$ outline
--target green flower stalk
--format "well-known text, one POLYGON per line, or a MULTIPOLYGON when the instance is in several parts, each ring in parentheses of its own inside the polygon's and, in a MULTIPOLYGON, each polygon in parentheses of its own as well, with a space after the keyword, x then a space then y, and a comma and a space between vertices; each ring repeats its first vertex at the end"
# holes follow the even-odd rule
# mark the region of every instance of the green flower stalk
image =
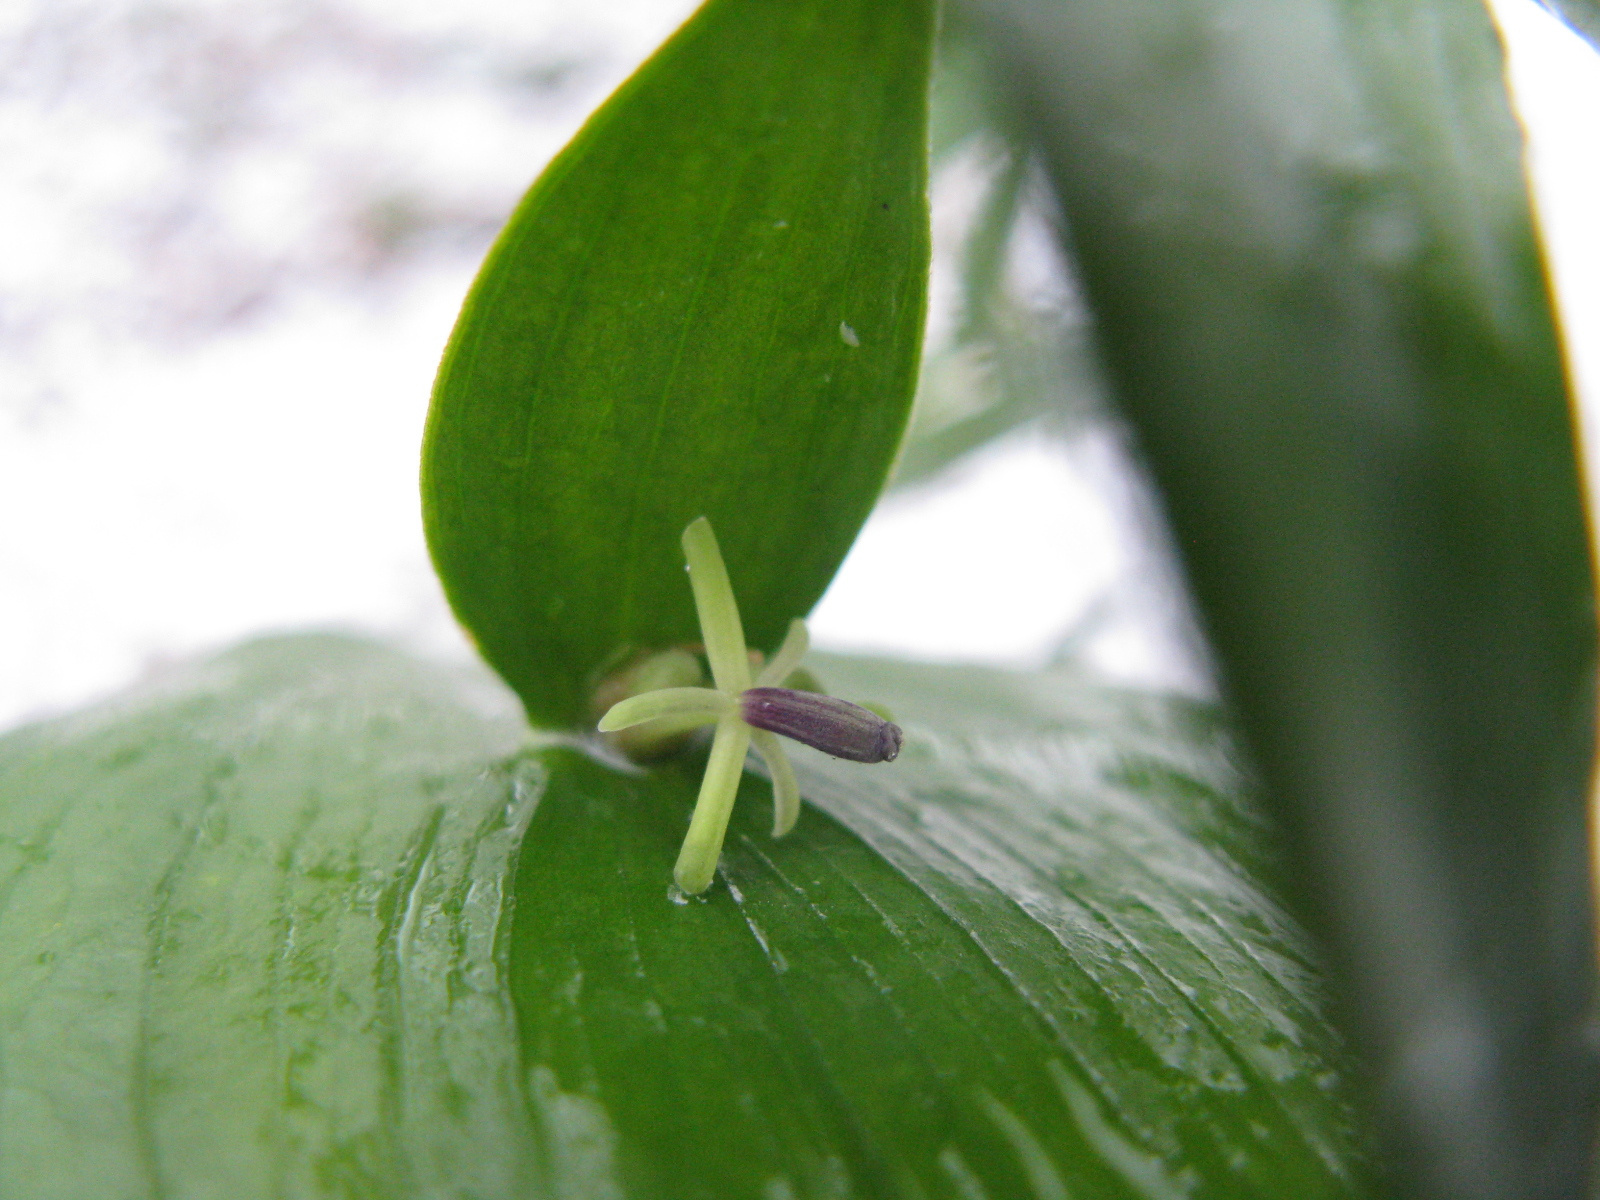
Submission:
POLYGON ((800 794, 794 772, 777 734, 788 736, 838 757, 864 762, 890 761, 898 755, 902 738, 900 728, 866 709, 835 698, 781 687, 808 649, 809 639, 803 619, 794 619, 781 646, 754 678, 737 605, 710 521, 702 516, 685 528, 682 539, 704 644, 715 687, 670 687, 644 692, 615 703, 600 720, 598 730, 608 733, 667 717, 682 725, 716 724, 701 790, 674 870, 675 882, 684 893, 695 894, 708 887, 714 875, 748 749, 753 746, 766 763, 772 780, 774 808, 773 834, 780 837, 793 827, 799 815, 800 794))

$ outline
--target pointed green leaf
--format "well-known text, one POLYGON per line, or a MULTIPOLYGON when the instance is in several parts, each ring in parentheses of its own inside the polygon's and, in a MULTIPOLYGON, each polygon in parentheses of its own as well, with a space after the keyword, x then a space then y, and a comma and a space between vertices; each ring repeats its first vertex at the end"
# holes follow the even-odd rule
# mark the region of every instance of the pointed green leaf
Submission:
POLYGON ((1069 1196, 1077 1200, 1363 1196, 1367 1170, 1309 947, 1276 899, 1265 835, 1214 713, 1191 704, 1106 692, 1073 677, 820 661, 835 689, 890 701, 908 732, 898 763, 874 768, 795 753, 808 804, 792 834, 772 840, 767 781, 746 774, 718 882, 700 899, 674 892, 670 873, 698 783, 699 762, 626 770, 571 746, 529 745, 512 697, 477 671, 458 674, 343 638, 286 638, 246 646, 101 707, 0 738, 0 1161, 6 1194, 61 1200, 112 1196, 672 1198, 1069 1196))
POLYGON ((712 0, 601 109, 544 173, 511 219, 468 297, 440 371, 423 454, 424 514, 431 552, 455 612, 537 722, 564 725, 586 720, 593 676, 625 651, 699 640, 677 539, 692 518, 709 515, 721 540, 752 644, 769 651, 821 595, 881 488, 903 430, 920 347, 927 261, 926 152, 931 0, 712 0))

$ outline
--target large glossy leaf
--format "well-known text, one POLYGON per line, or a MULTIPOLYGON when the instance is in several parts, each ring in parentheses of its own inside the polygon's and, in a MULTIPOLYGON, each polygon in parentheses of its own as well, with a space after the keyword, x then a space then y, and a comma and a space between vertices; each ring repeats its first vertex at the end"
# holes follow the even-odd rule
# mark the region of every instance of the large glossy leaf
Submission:
POLYGON ((8 735, 0 744, 0 1195, 33 1200, 77 1198, 516 1195, 527 1153, 512 1017, 494 957, 506 868, 535 794, 505 762, 527 734, 503 690, 345 640, 325 637, 255 643, 84 714, 8 735))
POLYGON ((1301 864, 1302 898, 1332 939, 1375 1072, 1400 1172, 1418 1196, 1577 1196, 1594 1141, 1599 1077, 1587 1025, 1595 975, 1586 829, 1595 654, 1594 599, 1569 404, 1493 28, 1479 0, 1229 0, 1084 0, 1070 4, 983 0, 1029 79, 1113 383, 1141 432, 1233 696, 1301 864))
POLYGON ((92 711, 0 739, 0 1193, 37 1199, 104 1196, 623 1197, 1314 1197, 1362 1195, 1366 1170, 1341 1080, 1345 1067, 1304 938, 1275 899, 1264 834, 1214 714, 1190 704, 1107 692, 1080 678, 820 661, 834 687, 898 704, 909 739, 899 764, 872 769, 808 757, 800 765, 809 805, 793 835, 769 839, 763 781, 747 778, 719 883, 695 901, 670 891, 671 866, 696 784, 693 760, 646 772, 610 764, 575 745, 529 743, 512 698, 485 677, 426 666, 365 643, 325 637, 266 641, 241 648, 92 711))
POLYGON ((678 534, 694 516, 710 515, 735 578, 751 644, 769 649, 819 599, 881 488, 904 427, 921 340, 927 256, 926 120, 932 0, 712 0, 601 109, 546 171, 510 220, 469 295, 441 367, 423 453, 424 514, 431 551, 454 610, 536 721, 564 726, 585 720, 595 674, 627 651, 698 640, 679 555, 678 534))

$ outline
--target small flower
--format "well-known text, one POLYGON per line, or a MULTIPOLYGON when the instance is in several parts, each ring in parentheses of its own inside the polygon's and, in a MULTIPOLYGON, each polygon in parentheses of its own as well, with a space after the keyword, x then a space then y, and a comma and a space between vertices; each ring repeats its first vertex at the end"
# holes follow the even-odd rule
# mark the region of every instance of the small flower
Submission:
POLYGON ((716 724, 702 786, 674 872, 676 884, 687 894, 702 892, 713 878, 748 747, 753 745, 768 766, 774 789, 774 837, 789 832, 798 818, 800 797, 793 769, 776 735, 780 733, 837 757, 864 762, 890 761, 900 752, 901 729, 868 710, 832 697, 782 687, 809 646, 805 622, 794 619, 780 648, 753 680, 741 620, 715 536, 706 517, 699 517, 685 529, 682 540, 706 652, 716 687, 667 687, 634 695, 613 705, 598 722, 601 732, 612 732, 668 716, 681 723, 716 724))

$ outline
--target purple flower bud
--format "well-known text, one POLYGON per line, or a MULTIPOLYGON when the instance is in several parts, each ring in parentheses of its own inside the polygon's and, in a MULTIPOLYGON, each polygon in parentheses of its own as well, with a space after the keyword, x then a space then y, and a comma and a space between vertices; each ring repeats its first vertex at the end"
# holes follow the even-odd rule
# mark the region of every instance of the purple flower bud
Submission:
POLYGON ((821 694, 778 687, 753 687, 740 695, 741 715, 748 725, 783 735, 835 757, 866 763, 890 761, 896 758, 903 742, 900 727, 857 705, 821 694))

